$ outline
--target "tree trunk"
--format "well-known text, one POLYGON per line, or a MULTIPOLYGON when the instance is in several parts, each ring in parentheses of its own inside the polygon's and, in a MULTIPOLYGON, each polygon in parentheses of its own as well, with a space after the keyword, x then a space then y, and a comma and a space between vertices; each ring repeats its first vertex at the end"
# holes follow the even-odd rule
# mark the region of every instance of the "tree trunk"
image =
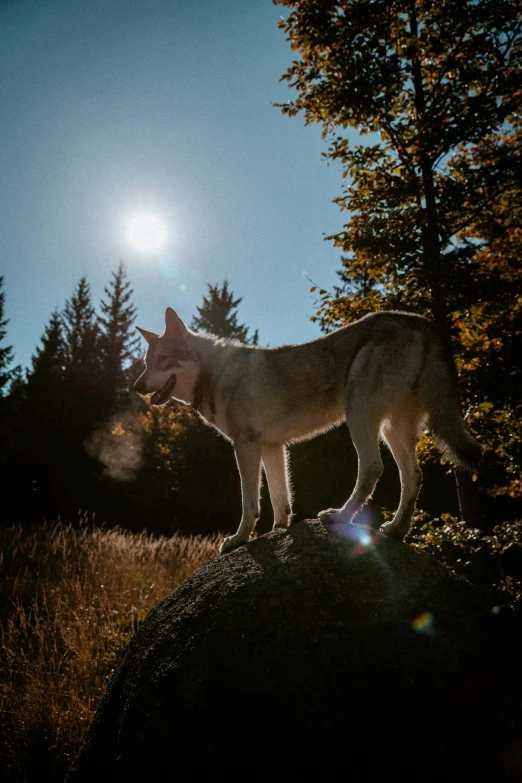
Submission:
MULTIPOLYGON (((418 59, 416 49, 412 47, 412 56, 411 60, 415 105, 419 138, 419 161, 421 172, 421 191, 424 196, 425 205, 422 223, 422 236, 425 282, 431 293, 431 309, 435 321, 442 331, 445 338, 451 343, 451 337, 443 290, 443 284, 448 272, 446 258, 442 252, 439 223, 438 207, 432 162, 424 143, 426 101, 424 91, 421 66, 418 59)), ((469 476, 458 468, 454 472, 459 508, 460 518, 472 526, 477 523, 477 506, 474 487, 469 476)), ((418 36, 418 26, 416 12, 416 0, 410 0, 410 29, 412 37, 416 40, 418 36)))
POLYGON ((459 509, 459 518, 474 528, 479 525, 479 520, 477 498, 475 488, 469 473, 459 469, 454 470, 459 509))

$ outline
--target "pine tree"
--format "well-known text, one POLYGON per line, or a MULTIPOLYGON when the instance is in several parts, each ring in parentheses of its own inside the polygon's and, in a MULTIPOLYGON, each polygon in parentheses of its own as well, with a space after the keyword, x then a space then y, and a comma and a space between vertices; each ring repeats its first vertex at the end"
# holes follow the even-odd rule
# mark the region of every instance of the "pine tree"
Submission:
POLYGON ((194 316, 191 323, 191 328, 221 337, 236 339, 242 342, 256 345, 258 341, 258 333, 257 329, 251 339, 248 335, 248 328, 238 323, 236 309, 242 300, 241 298, 235 299, 228 287, 228 281, 224 280, 221 286, 208 284, 208 296, 203 297, 203 304, 197 308, 198 315, 194 316))
POLYGON ((98 364, 97 355, 99 332, 91 297, 90 287, 84 275, 78 283, 72 296, 66 303, 61 317, 63 325, 65 341, 66 374, 77 372, 83 366, 87 371, 98 364))
MULTIPOLYGON (((13 358, 13 351, 11 346, 0 347, 0 396, 3 396, 4 390, 11 378, 12 373, 8 368, 13 358)), ((2 289, 3 287, 3 277, 0 277, 0 342, 3 341, 6 335, 6 326, 8 322, 7 320, 3 318, 4 310, 4 305, 5 295, 2 289)))
MULTIPOLYGON (((13 371, 8 369, 13 357, 12 346, 0 347, 0 442, 2 446, 0 450, 0 468, 4 480, 7 480, 9 487, 11 475, 12 447, 16 440, 14 421, 12 414, 13 407, 11 403, 10 394, 5 392, 13 377, 13 371)), ((0 277, 0 343, 5 339, 7 320, 3 318, 4 312, 4 306, 3 277, 0 277)), ((4 492, 3 502, 4 510, 8 508, 9 502, 9 492, 4 492)))
POLYGON ((111 408, 117 407, 121 401, 122 395, 128 391, 128 381, 129 369, 136 356, 136 350, 139 343, 139 337, 134 331, 136 308, 131 302, 133 291, 128 281, 124 265, 120 262, 117 271, 113 273, 109 286, 103 289, 107 298, 101 301, 100 307, 102 314, 99 319, 100 335, 99 339, 100 359, 104 382, 107 387, 107 393, 112 402, 111 408))
MULTIPOLYGON (((31 361, 32 369, 28 371, 22 402, 19 407, 19 430, 13 462, 15 469, 14 482, 18 489, 18 503, 22 502, 23 508, 19 513, 29 519, 38 519, 43 515, 53 515, 65 512, 64 495, 68 491, 64 486, 63 478, 71 461, 71 450, 69 434, 71 423, 76 421, 77 415, 69 415, 72 402, 78 398, 65 385, 66 353, 62 320, 59 312, 54 310, 31 361)), ((73 483, 69 480, 68 485, 73 488, 73 483)))
MULTIPOLYGON (((8 515, 12 499, 16 494, 13 490, 13 481, 16 477, 15 463, 19 440, 17 429, 19 421, 19 401, 23 396, 23 390, 18 383, 21 368, 8 369, 13 357, 13 351, 11 346, 2 346, 0 350, 0 444, 0 469, 4 486, 2 498, 4 514, 8 515)), ((5 339, 8 320, 4 318, 4 306, 3 277, 0 277, 0 343, 5 339)), ((15 508, 17 514, 20 508, 15 508)))
POLYGON ((65 346, 62 320, 59 312, 55 310, 52 314, 49 322, 41 339, 42 345, 36 349, 35 353, 32 357, 32 370, 28 374, 28 387, 39 391, 56 390, 57 384, 62 383, 66 364, 66 350, 65 346))
POLYGON ((108 406, 105 387, 103 380, 99 346, 99 328, 91 297, 90 287, 85 277, 82 277, 60 315, 63 324, 65 361, 64 376, 64 414, 68 419, 71 448, 79 454, 84 449, 83 442, 106 416, 108 406))

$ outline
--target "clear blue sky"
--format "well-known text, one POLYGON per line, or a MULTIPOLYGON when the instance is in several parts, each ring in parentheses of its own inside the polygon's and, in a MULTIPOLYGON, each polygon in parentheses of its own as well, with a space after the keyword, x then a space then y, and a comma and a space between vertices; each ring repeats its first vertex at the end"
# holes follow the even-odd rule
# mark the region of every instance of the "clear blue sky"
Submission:
POLYGON ((287 101, 293 93, 279 79, 294 55, 276 23, 284 9, 266 0, 4 0, 0 5, 0 172, 0 274, 4 275, 8 327, 7 344, 13 344, 16 363, 28 364, 53 309, 62 308, 81 275, 87 275, 96 305, 120 258, 127 266, 141 327, 161 331, 164 309, 170 304, 189 322, 209 284, 228 279, 235 295, 244 297, 239 310, 240 321, 260 330, 260 343, 273 345, 310 340, 321 333, 309 320, 315 309, 304 272, 324 287, 333 286, 340 263, 340 252, 322 237, 342 228, 342 216, 331 200, 341 191, 340 170, 325 165, 319 126, 304 127, 303 119, 284 117, 271 103, 287 101), (129 247, 123 227, 131 214, 143 210, 161 215, 169 227, 170 240, 165 251, 147 256, 129 247))

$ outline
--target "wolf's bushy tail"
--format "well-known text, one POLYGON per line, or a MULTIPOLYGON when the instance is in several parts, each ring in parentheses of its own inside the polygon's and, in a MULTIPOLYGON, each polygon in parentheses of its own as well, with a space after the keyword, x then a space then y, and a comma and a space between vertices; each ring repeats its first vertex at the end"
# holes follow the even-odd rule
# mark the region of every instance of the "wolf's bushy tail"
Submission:
POLYGON ((468 430, 460 411, 458 393, 457 374, 450 346, 439 335, 437 341, 430 346, 420 381, 422 395, 428 418, 427 424, 433 435, 441 452, 456 466, 472 471, 478 468, 481 461, 481 448, 468 430))

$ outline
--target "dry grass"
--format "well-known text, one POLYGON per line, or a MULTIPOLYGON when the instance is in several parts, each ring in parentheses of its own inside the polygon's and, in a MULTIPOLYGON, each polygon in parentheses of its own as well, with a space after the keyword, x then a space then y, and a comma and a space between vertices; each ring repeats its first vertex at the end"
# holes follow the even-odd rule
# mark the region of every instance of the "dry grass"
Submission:
POLYGON ((149 610, 199 566, 217 554, 218 539, 175 535, 170 538, 154 538, 145 534, 136 535, 117 529, 101 529, 88 524, 85 518, 80 525, 46 524, 28 530, 16 525, 0 530, 0 713, 2 720, 0 735, 0 779, 7 781, 61 780, 78 749, 100 700, 119 654, 149 610))

